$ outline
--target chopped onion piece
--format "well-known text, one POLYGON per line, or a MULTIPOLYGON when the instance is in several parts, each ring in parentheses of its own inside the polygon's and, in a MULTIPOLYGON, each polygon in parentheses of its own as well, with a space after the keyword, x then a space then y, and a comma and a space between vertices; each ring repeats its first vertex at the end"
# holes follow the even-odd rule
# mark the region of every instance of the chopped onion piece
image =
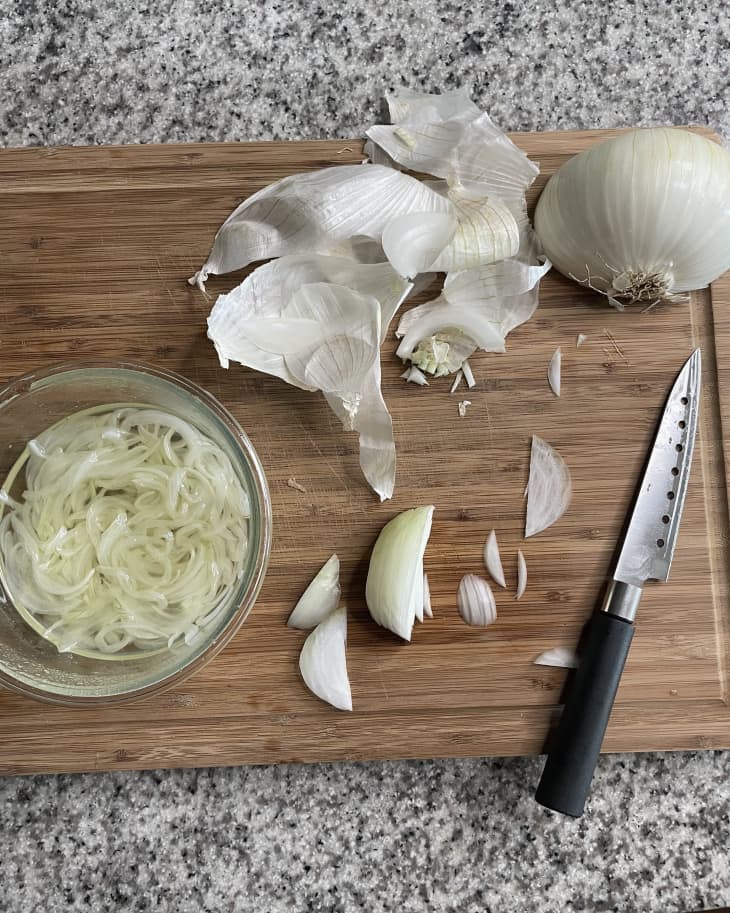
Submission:
POLYGON ((533 664, 574 669, 578 667, 578 658, 574 649, 569 647, 558 647, 546 651, 536 658, 533 662, 533 664))
POLYGON ((433 618, 433 614, 431 601, 430 590, 427 574, 424 572, 423 579, 423 612, 426 617, 433 618))
POLYGON ((346 661, 347 618, 346 609, 342 607, 334 611, 311 632, 305 641, 300 654, 299 665, 302 677, 309 690, 324 701, 338 709, 348 711, 352 711, 352 701, 346 661))
POLYGON ((307 489, 293 477, 290 477, 287 481, 287 486, 293 489, 302 493, 307 493, 307 489))
POLYGON ((404 511, 393 518, 382 529, 375 544, 370 560, 365 593, 368 610, 376 623, 392 631, 409 642, 417 613, 423 611, 423 557, 430 533, 434 507, 428 506, 404 511))
POLYGON ((460 384, 463 377, 463 370, 459 369, 456 374, 454 380, 450 389, 450 394, 453 394, 457 389, 460 384))
POLYGON ((518 550, 517 555, 517 562, 518 580, 516 596, 516 600, 519 600, 523 596, 526 589, 527 581, 527 565, 523 554, 521 550, 518 550))
POLYGON ((460 417, 465 417, 467 408, 472 404, 470 400, 463 400, 458 403, 458 412, 460 417))
POLYGON ((463 375, 469 389, 474 387, 476 383, 474 377, 471 367, 467 359, 462 364, 463 375))
POLYGON ((406 377, 407 382, 415 383, 421 386, 428 385, 428 380, 422 371, 414 365, 411 365, 407 372, 406 377))
POLYGON ((340 564, 338 556, 334 554, 326 562, 309 584, 298 601, 287 622, 288 626, 301 629, 311 629, 325 619, 338 605, 341 593, 339 578, 340 564))
POLYGON ((487 539, 484 551, 484 559, 486 568, 496 583, 501 587, 506 587, 504 573, 499 551, 495 530, 492 530, 487 539))
POLYGON ((587 337, 584 333, 579 333, 576 338, 576 348, 580 348, 587 339, 587 337))
POLYGON ((551 358, 548 369, 548 378, 549 384, 554 394, 559 397, 561 392, 561 349, 558 347, 551 358))
POLYGON ((457 596, 457 603, 459 612, 465 623, 471 626, 487 626, 496 621, 497 616, 496 605, 492 591, 486 580, 474 574, 467 574, 462 579, 459 585, 457 596))
POLYGON ((525 532, 526 539, 533 536, 555 523, 566 511, 570 502, 572 491, 570 472, 562 457, 553 447, 535 434, 532 439, 525 532))

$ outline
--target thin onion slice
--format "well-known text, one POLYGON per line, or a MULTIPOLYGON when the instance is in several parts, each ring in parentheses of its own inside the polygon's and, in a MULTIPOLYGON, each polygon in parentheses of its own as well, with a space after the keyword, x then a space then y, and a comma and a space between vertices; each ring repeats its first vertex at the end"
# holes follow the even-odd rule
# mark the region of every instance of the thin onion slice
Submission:
POLYGON ((70 415, 38 436, 12 469, 7 484, 9 489, 25 475, 22 502, 9 500, 0 520, 0 549, 5 584, 20 615, 60 651, 101 658, 125 659, 191 642, 224 611, 228 593, 243 576, 248 546, 249 498, 224 450, 187 421, 158 409, 140 406, 100 406, 70 415))
POLYGON ((488 571, 494 580, 500 587, 505 588, 506 586, 503 568, 500 556, 495 530, 492 530, 487 539, 484 551, 484 559, 486 567, 488 571))
POLYGON ((468 360, 465 360, 462 365, 462 369, 464 378, 467 384, 467 387, 471 389, 475 386, 476 382, 474 378, 473 372, 469 363, 468 360))
POLYGON ((491 588, 485 579, 473 574, 466 574, 460 582, 457 595, 457 605, 460 614, 465 623, 471 626, 488 626, 495 622, 497 617, 496 605, 491 588))
POLYGON ((552 446, 536 435, 533 435, 528 486, 528 498, 525 529, 525 537, 528 538, 546 529, 562 517, 569 505, 571 499, 572 487, 570 472, 564 460, 552 446))
POLYGON ((333 554, 313 578, 298 601, 287 622, 288 626, 304 630, 313 628, 321 622, 337 608, 341 594, 339 579, 340 563, 337 555, 333 554))
POLYGON ((578 667, 578 658, 574 648, 562 646, 550 649, 544 652, 533 661, 533 664, 574 669, 578 667))
POLYGON ((548 381, 551 389, 556 396, 560 398, 561 390, 561 349, 558 347, 551 358, 548 369, 548 381))
POLYGON ((527 580, 527 565, 523 554, 521 550, 518 550, 517 555, 518 584, 516 594, 516 600, 520 600, 526 590, 527 580))
POLYGON ((456 391, 460 384, 463 377, 463 370, 459 369, 456 374, 454 380, 450 389, 450 394, 452 394, 456 391))
POLYGON ((579 333, 576 338, 576 348, 580 348, 587 339, 587 337, 584 333, 579 333))
POLYGON ((299 666, 302 677, 309 690, 317 696, 337 709, 348 711, 352 711, 352 700, 346 662, 347 619, 346 608, 342 607, 334 611, 309 634, 300 653, 299 666))
POLYGON ((428 577, 426 573, 423 574, 423 612, 426 617, 433 618, 433 615, 428 577))

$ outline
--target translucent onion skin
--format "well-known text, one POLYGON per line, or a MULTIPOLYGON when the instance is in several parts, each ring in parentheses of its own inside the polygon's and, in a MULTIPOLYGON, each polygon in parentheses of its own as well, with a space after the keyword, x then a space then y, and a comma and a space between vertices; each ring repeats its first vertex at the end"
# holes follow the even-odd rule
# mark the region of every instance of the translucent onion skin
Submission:
POLYGON ((150 407, 128 406, 73 414, 40 435, 30 444, 5 485, 10 489, 14 475, 25 469, 25 492, 5 506, 0 524, 0 552, 4 582, 19 611, 59 650, 101 657, 160 650, 183 640, 189 643, 217 616, 231 587, 241 579, 248 549, 249 498, 228 458, 218 445, 181 418, 150 407))

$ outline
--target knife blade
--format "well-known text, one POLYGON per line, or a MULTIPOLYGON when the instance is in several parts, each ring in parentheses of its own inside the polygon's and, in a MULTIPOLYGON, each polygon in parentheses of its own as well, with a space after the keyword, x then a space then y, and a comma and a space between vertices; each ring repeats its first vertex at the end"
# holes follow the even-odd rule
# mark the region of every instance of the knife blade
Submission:
POLYGON ((698 420, 701 383, 701 353, 697 348, 679 372, 665 405, 632 510, 613 573, 601 608, 592 614, 583 632, 579 649, 579 664, 568 690, 562 715, 549 751, 535 798, 544 807, 575 817, 582 815, 618 686, 634 632, 634 623, 644 585, 649 580, 667 582, 676 544, 689 478, 698 420))

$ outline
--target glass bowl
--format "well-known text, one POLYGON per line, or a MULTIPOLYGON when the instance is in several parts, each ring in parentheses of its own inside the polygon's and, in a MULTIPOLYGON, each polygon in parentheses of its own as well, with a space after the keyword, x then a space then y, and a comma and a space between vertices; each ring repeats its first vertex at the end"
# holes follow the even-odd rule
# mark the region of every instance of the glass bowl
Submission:
POLYGON ((181 681, 211 660, 231 639, 251 611, 264 580, 271 545, 271 503, 264 473, 255 449, 237 422, 212 395, 183 377, 150 365, 104 360, 87 360, 50 367, 21 377, 0 390, 0 486, 4 482, 29 441, 70 414, 101 405, 132 403, 156 406, 189 421, 223 449, 250 497, 249 548, 240 582, 230 589, 219 614, 193 642, 119 662, 60 652, 24 620, 3 583, 0 555, 0 685, 37 699, 69 705, 104 705, 148 696, 181 681))

